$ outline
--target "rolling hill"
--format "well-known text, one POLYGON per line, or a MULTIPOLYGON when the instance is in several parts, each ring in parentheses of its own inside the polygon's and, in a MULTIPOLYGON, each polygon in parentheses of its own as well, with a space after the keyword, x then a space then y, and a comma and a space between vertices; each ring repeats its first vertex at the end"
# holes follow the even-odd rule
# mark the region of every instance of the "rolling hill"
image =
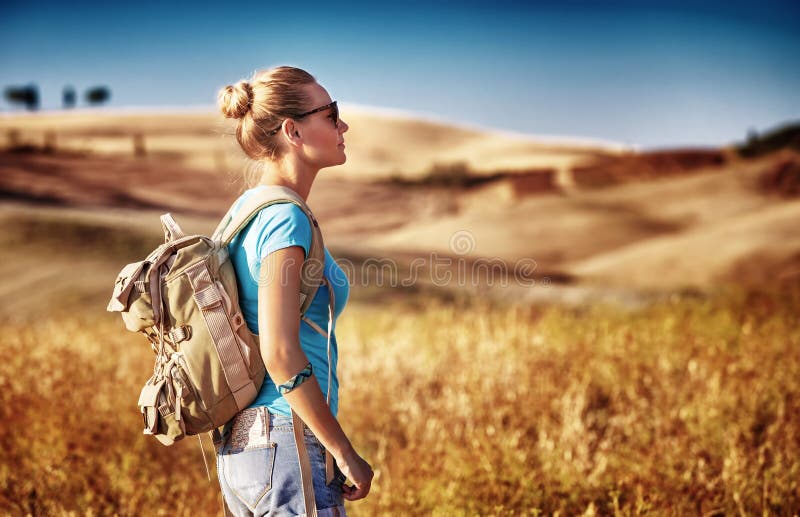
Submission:
MULTIPOLYGON (((750 283, 793 282, 800 276, 800 201, 792 187, 800 162, 797 152, 787 148, 746 160, 727 149, 682 150, 639 153, 619 148, 552 143, 446 126, 440 123, 364 113, 351 115, 347 165, 320 173, 309 201, 325 230, 327 245, 356 271, 371 261, 391 262, 396 278, 409 274, 416 260, 418 284, 436 288, 464 287, 456 280, 441 283, 432 273, 438 262, 449 260, 453 275, 458 267, 495 275, 494 281, 479 280, 481 287, 510 288, 534 299, 562 299, 571 292, 647 292, 689 288, 707 289, 721 282, 750 283), (530 278, 547 282, 549 290, 528 288, 530 278), (448 173, 453 181, 440 181, 448 173)), ((124 260, 123 255, 83 257, 69 241, 118 229, 143 243, 158 235, 157 214, 173 210, 192 230, 208 232, 243 187, 238 172, 247 165, 232 146, 221 118, 207 114, 121 114, 73 113, 0 118, 0 130, 7 135, 7 150, 0 152, 0 216, 6 237, 34 256, 44 248, 52 251, 39 268, 11 253, 3 257, 17 264, 0 277, 3 295, 21 297, 34 285, 69 287, 62 271, 72 266, 90 279, 92 272, 105 271, 95 287, 105 286, 124 260), (134 135, 144 140, 145 154, 134 155, 134 135)))

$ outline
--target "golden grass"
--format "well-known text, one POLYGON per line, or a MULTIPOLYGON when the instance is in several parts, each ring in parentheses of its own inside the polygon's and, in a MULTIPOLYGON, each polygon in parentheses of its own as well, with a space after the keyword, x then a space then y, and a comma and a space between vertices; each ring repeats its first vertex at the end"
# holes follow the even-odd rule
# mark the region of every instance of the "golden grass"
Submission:
MULTIPOLYGON (((411 515, 666 514, 670 515, 739 514, 790 515, 800 509, 800 362, 799 291, 785 293, 726 293, 709 299, 677 297, 634 312, 600 306, 581 310, 491 306, 474 300, 451 303, 429 300, 396 301, 382 305, 359 303, 357 295, 343 315, 337 332, 341 348, 341 421, 357 447, 372 462, 377 474, 371 496, 347 507, 351 515, 411 515)), ((124 331, 121 322, 101 313, 56 317, 34 323, 4 322, 0 363, 0 507, 18 515, 212 515, 220 513, 218 486, 207 482, 196 439, 165 448, 141 433, 135 398, 151 367, 151 352, 142 338, 124 331)))

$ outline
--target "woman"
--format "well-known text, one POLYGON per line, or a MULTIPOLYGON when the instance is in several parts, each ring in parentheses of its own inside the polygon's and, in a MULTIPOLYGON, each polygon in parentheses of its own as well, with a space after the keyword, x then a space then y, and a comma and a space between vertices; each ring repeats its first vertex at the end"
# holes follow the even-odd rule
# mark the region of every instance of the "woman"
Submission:
MULTIPOLYGON (((293 434, 291 411, 295 411, 306 425, 305 440, 310 460, 318 515, 345 515, 342 499, 357 500, 368 495, 373 474, 369 464, 357 454, 335 417, 338 406, 336 367, 338 356, 334 331, 331 336, 330 362, 327 339, 317 331, 328 326, 329 315, 333 324, 346 303, 349 287, 344 274, 325 249, 324 273, 328 283, 318 289, 302 321, 298 309, 302 264, 311 247, 312 223, 300 207, 290 202, 266 206, 231 242, 229 250, 239 284, 240 303, 248 327, 259 336, 261 354, 268 374, 254 403, 236 416, 217 455, 219 479, 226 504, 235 515, 299 515, 305 513, 298 455, 293 434), (334 457, 337 476, 330 484, 326 484, 325 449, 334 457), (331 293, 335 302, 333 311, 329 314, 331 293), (352 485, 343 484, 345 476, 352 485)), ((225 117, 238 119, 236 134, 243 151, 259 165, 250 187, 236 203, 240 203, 264 185, 286 186, 305 200, 320 169, 345 163, 344 138, 348 125, 338 117, 338 108, 324 88, 305 70, 283 66, 256 73, 252 79, 220 90, 219 105, 225 117)))

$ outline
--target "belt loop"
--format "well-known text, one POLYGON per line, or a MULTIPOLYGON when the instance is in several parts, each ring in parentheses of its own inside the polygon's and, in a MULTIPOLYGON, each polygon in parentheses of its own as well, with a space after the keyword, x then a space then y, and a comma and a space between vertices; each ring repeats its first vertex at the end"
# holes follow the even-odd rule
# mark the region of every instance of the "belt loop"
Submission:
POLYGON ((263 427, 263 433, 267 441, 270 441, 270 418, 269 413, 266 407, 262 406, 260 410, 263 427))

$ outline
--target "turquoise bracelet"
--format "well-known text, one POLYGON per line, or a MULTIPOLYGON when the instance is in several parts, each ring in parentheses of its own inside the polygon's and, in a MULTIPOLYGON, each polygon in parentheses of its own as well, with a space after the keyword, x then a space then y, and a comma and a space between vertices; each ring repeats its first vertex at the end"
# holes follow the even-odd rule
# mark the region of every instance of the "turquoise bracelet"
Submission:
POLYGON ((284 383, 277 387, 280 394, 284 395, 290 392, 299 386, 308 379, 312 375, 313 371, 311 363, 309 362, 306 367, 297 374, 284 383))

